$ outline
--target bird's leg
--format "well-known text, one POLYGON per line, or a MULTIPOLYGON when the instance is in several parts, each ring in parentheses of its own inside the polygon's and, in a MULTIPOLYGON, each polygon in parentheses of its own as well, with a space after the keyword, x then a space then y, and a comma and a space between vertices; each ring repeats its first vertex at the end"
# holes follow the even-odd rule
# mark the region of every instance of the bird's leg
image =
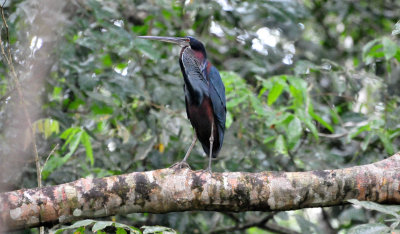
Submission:
POLYGON ((209 139, 210 143, 209 161, 209 162, 208 166, 207 171, 211 173, 209 174, 212 174, 212 166, 211 168, 212 154, 213 146, 214 138, 213 134, 214 122, 212 122, 211 127, 211 135, 209 139))
POLYGON ((186 161, 192 150, 197 140, 197 137, 195 133, 194 138, 190 146, 183 159, 181 162, 182 163, 186 162, 186 161))
POLYGON ((173 168, 177 167, 179 169, 183 167, 183 166, 186 167, 190 168, 190 167, 186 162, 186 161, 192 150, 197 140, 197 135, 195 134, 191 144, 184 157, 182 161, 174 164, 170 167, 173 168))

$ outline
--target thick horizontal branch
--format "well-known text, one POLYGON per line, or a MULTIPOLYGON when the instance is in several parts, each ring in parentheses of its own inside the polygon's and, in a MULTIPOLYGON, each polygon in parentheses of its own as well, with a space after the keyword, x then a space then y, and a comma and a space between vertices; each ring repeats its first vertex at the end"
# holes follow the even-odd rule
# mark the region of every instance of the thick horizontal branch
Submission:
POLYGON ((128 174, 103 178, 87 179, 81 179, 70 183, 47 187, 14 191, 0 194, 0 229, 11 230, 68 222, 81 219, 109 216, 117 214, 146 212, 153 213, 163 213, 181 211, 206 210, 211 211, 262 211, 289 210, 310 207, 328 206, 345 204, 348 199, 365 200, 391 204, 400 204, 400 153, 376 163, 344 169, 302 172, 265 172, 255 173, 233 172, 215 173, 211 174, 201 171, 163 169, 144 172, 136 172, 128 174))

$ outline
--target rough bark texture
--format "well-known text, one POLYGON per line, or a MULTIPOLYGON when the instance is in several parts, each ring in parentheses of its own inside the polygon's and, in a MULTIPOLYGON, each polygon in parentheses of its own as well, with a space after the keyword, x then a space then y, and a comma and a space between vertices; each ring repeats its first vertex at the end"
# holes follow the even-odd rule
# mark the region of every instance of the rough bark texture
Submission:
POLYGON ((267 172, 253 173, 233 172, 215 173, 211 175, 207 172, 182 169, 175 171, 171 169, 165 169, 143 172, 136 172, 124 175, 90 179, 81 179, 70 183, 47 187, 32 189, 24 189, 0 194, 0 230, 13 230, 49 224, 64 223, 81 219, 108 216, 116 214, 140 212, 161 213, 196 210, 223 211, 254 211, 289 210, 310 207, 328 206, 345 204, 348 199, 365 200, 391 204, 400 204, 400 153, 387 159, 373 164, 343 169, 303 172, 267 172))

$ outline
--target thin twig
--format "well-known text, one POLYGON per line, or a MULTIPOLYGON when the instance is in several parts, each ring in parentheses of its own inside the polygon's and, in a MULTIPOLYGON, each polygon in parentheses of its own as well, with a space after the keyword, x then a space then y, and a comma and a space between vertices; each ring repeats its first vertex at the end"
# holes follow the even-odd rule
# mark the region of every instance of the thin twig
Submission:
POLYGON ((55 151, 56 150, 58 149, 59 145, 59 143, 56 144, 56 145, 51 151, 47 157, 44 163, 41 167, 40 172, 42 174, 43 169, 45 166, 48 160, 55 151))
POLYGON ((345 132, 341 133, 335 134, 330 134, 318 133, 318 136, 322 137, 335 139, 336 138, 340 138, 345 136, 349 134, 349 132, 345 132))

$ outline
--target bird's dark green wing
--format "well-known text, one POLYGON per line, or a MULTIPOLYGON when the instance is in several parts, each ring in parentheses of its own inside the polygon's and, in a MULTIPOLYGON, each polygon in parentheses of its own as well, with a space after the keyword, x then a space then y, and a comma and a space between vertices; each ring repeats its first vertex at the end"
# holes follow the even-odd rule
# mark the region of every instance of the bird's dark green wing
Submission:
POLYGON ((226 117, 226 105, 225 88, 219 73, 215 67, 211 65, 210 71, 208 75, 210 83, 210 90, 209 94, 212 102, 215 121, 218 128, 219 138, 219 150, 222 146, 224 136, 226 117))

